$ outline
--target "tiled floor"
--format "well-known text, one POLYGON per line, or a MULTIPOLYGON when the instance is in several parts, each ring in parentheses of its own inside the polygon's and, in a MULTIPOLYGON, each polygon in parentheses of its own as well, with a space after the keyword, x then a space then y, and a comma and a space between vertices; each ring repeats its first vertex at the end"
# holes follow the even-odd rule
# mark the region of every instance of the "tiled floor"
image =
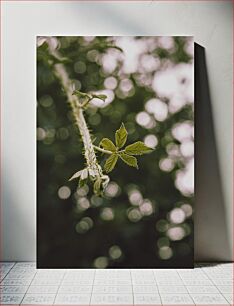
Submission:
POLYGON ((198 264, 195 269, 177 269, 123 270, 74 270, 70 269, 64 270, 50 270, 36 269, 35 263, 23 262, 14 263, 10 262, 0 263, 1 284, 0 305, 93 305, 187 305, 233 305, 233 264, 229 263, 223 264, 198 264))

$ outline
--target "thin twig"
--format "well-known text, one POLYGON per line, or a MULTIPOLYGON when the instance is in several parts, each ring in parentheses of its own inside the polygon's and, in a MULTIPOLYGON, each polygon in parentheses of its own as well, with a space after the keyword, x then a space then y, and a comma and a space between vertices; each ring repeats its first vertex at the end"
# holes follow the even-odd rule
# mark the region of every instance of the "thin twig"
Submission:
POLYGON ((96 149, 96 150, 106 154, 112 154, 115 153, 108 150, 106 150, 97 146, 93 145, 94 149, 96 149))

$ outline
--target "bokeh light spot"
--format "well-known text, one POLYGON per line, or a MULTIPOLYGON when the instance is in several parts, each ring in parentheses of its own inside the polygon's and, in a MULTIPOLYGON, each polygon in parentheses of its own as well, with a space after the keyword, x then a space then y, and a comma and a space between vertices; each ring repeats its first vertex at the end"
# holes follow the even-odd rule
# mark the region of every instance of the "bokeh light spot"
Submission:
POLYGON ((180 170, 179 169, 176 173, 175 187, 184 195, 187 196, 192 196, 194 192, 194 159, 190 159, 192 160, 189 160, 184 169, 180 170))
POLYGON ((66 186, 63 186, 59 188, 58 192, 58 196, 59 198, 65 200, 63 199, 68 199, 70 197, 71 193, 71 192, 70 188, 66 186))
POLYGON ((178 224, 183 223, 186 217, 185 212, 180 208, 175 208, 170 212, 169 217, 170 221, 173 223, 178 224))
POLYGON ((169 246, 170 245, 170 241, 169 241, 168 237, 162 237, 158 239, 157 244, 158 248, 164 247, 165 246, 169 246))
POLYGON ((39 127, 37 129, 37 140, 42 141, 40 140, 44 140, 46 136, 46 132, 43 128, 39 127))
POLYGON ((74 71, 79 74, 83 74, 86 70, 86 65, 85 63, 81 61, 77 61, 74 65, 74 71))
POLYGON ((170 158, 163 158, 165 159, 161 159, 159 163, 159 166, 162 171, 169 172, 173 170, 174 166, 174 161, 170 158))
POLYGON ((185 157, 192 157, 194 154, 194 145, 193 141, 185 141, 187 142, 183 142, 180 146, 180 148, 181 154, 185 157))
POLYGON ((94 194, 91 198, 91 200, 92 206, 97 207, 101 206, 103 203, 103 198, 99 197, 95 195, 94 194))
POLYGON ((156 224, 156 229, 160 232, 164 232, 168 229, 169 225, 168 227, 168 222, 166 220, 163 219, 159 220, 156 224))
POLYGON ((119 246, 115 245, 111 247, 110 246, 109 253, 110 257, 115 260, 120 258, 122 254, 122 252, 119 246))
POLYGON ((95 268, 103 269, 107 267, 108 265, 108 258, 103 256, 99 257, 94 260, 94 264, 95 268))
POLYGON ((161 259, 166 260, 170 259, 172 257, 173 253, 172 249, 171 248, 167 246, 164 246, 160 248, 159 251, 159 255, 161 259))
POLYGON ((135 209, 130 209, 127 215, 129 220, 133 222, 138 222, 142 217, 141 213, 140 212, 137 208, 133 208, 135 209))
POLYGON ((181 209, 185 212, 186 216, 186 217, 190 217, 192 215, 193 211, 192 207, 190 206, 192 205, 187 204, 183 204, 181 207, 181 209))
POLYGON ((144 200, 142 204, 141 203, 139 210, 140 208, 140 212, 145 216, 148 216, 152 214, 153 212, 153 208, 152 203, 151 201, 146 199, 147 200, 144 200))
POLYGON ((101 215, 100 215, 103 220, 106 221, 110 221, 114 219, 114 213, 112 209, 110 208, 105 208, 101 211, 101 215))
POLYGON ((174 241, 177 241, 183 239, 185 235, 185 230, 181 227, 177 226, 179 227, 172 227, 168 229, 167 234, 170 239, 174 241))
POLYGON ((154 148, 157 146, 158 142, 158 140, 156 136, 152 134, 147 135, 144 139, 144 143, 149 147, 154 148))
POLYGON ((190 139, 192 137, 193 133, 193 124, 190 122, 184 122, 182 123, 178 123, 174 125, 172 129, 172 133, 174 137, 175 138, 181 142, 182 142, 187 139, 190 139))
POLYGON ((89 189, 88 185, 84 185, 84 186, 77 189, 76 194, 81 197, 83 197, 87 195, 89 191, 89 189))
POLYGON ((119 185, 115 182, 111 181, 113 182, 110 182, 107 186, 105 190, 105 195, 111 198, 115 197, 119 194, 120 190, 119 185))
POLYGON ((79 199, 78 197, 77 203, 78 209, 82 211, 86 210, 90 207, 90 203, 88 199, 85 197, 80 197, 79 199))
POLYGON ((167 104, 158 99, 154 98, 149 100, 148 100, 145 105, 145 109, 150 113, 153 114, 156 120, 161 122, 165 120, 167 117, 168 113, 168 109, 167 104))
POLYGON ((62 140, 66 140, 69 136, 69 132, 68 129, 63 127, 64 128, 59 128, 57 132, 57 137, 62 140))
POLYGON ((135 189, 133 189, 128 192, 129 200, 130 201, 132 205, 138 206, 142 204, 143 200, 143 199, 142 195, 139 190, 135 189))
POLYGON ((137 114, 136 118, 136 122, 140 125, 146 127, 149 123, 150 125, 151 119, 151 117, 145 112, 141 112, 137 114))
POLYGON ((91 218, 87 217, 83 218, 82 218, 80 222, 78 222, 75 228, 77 232, 78 233, 83 234, 85 233, 93 227, 93 222, 91 218))
POLYGON ((114 90, 117 86, 118 83, 117 82, 116 78, 112 76, 111 76, 107 78, 106 78, 104 82, 104 85, 106 89, 114 90))
POLYGON ((40 104, 44 107, 48 107, 52 106, 53 102, 53 98, 51 96, 47 95, 43 96, 42 96, 39 101, 40 104))

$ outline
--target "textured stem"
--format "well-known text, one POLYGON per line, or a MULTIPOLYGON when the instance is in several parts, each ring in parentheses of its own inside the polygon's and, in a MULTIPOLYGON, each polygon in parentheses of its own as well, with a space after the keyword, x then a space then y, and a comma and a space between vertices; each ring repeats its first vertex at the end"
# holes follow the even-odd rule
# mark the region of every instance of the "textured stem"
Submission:
POLYGON ((91 175, 95 179, 102 176, 102 172, 101 168, 98 164, 95 153, 88 127, 84 115, 83 110, 77 96, 73 95, 72 83, 68 76, 68 75, 63 64, 54 64, 54 70, 55 74, 60 81, 66 93, 68 101, 72 109, 74 116, 77 127, 78 126, 84 146, 84 153, 88 169, 91 175))
MULTIPOLYGON (((72 110, 75 120, 76 125, 78 126, 84 147, 84 153, 87 166, 91 179, 95 181, 100 180, 102 181, 104 187, 108 182, 109 178, 103 174, 101 166, 98 163, 95 153, 94 147, 92 142, 91 137, 84 115, 82 105, 76 95, 73 95, 73 90, 72 83, 65 68, 64 64, 58 63, 53 66, 55 74, 59 80, 66 94, 67 98, 72 110)), ((57 58, 62 58, 56 48, 55 44, 58 45, 58 42, 56 38, 47 37, 46 39, 51 55, 57 58)))
MULTIPOLYGON (((94 149, 103 153, 108 154, 110 155, 114 153, 114 152, 107 150, 104 149, 97 146, 93 145, 94 149)), ((116 153, 124 153, 125 151, 126 150, 122 150, 115 152, 116 153)))
POLYGON ((110 155, 114 153, 108 150, 106 150, 97 146, 93 145, 94 149, 96 149, 96 150, 106 154, 110 154, 110 155))

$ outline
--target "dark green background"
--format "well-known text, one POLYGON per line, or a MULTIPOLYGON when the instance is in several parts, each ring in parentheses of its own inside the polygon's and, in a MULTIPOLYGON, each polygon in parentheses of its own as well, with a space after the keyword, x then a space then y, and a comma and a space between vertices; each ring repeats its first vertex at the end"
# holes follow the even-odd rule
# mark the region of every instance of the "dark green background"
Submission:
MULTIPOLYGON (((46 137, 39 137, 37 144, 37 262, 38 268, 84 268, 95 267, 94 261, 99 257, 106 257, 107 268, 164 267, 193 267, 193 221, 191 216, 179 225, 185 229, 186 235, 182 240, 176 241, 161 238, 167 236, 165 229, 174 226, 168 218, 168 212, 175 207, 180 207, 184 202, 193 205, 193 196, 185 196, 174 186, 176 171, 184 168, 183 159, 179 158, 176 162, 173 170, 169 172, 162 171, 158 166, 161 159, 167 157, 166 147, 169 143, 180 144, 172 135, 171 130, 175 123, 193 119, 193 110, 191 104, 186 104, 178 113, 170 114, 164 122, 157 122, 157 126, 149 130, 137 124, 135 118, 138 112, 143 111, 145 102, 157 96, 152 88, 138 84, 136 80, 142 72, 124 75, 133 82, 134 92, 128 97, 122 97, 120 89, 116 88, 114 101, 105 108, 87 110, 85 116, 97 144, 104 136, 114 140, 114 133, 123 121, 129 133, 128 144, 138 140, 143 140, 147 134, 156 134, 159 143, 153 153, 138 158, 139 170, 134 169, 119 161, 114 171, 110 173, 111 180, 117 183, 121 190, 116 197, 94 198, 91 186, 86 197, 90 204, 90 208, 80 212, 76 204, 80 197, 74 196, 77 188, 77 181, 68 182, 69 178, 77 171, 84 168, 84 160, 79 132, 73 123, 73 119, 63 91, 58 81, 54 76, 43 46, 38 48, 37 73, 37 126, 46 132, 46 137), (143 216, 137 223, 129 220, 127 213, 135 207, 129 202, 128 191, 133 187, 138 189, 144 198, 151 200, 155 212, 148 216, 143 216), (88 231, 81 233, 76 232, 76 226, 85 216, 92 219, 93 225, 88 231), (164 244, 171 247, 173 254, 167 261, 159 256, 159 246, 164 244), (68 186, 71 190, 71 196, 65 200, 58 198, 58 191, 61 186, 68 186), (122 251, 121 257, 115 260, 110 257, 109 250, 112 245, 117 245, 122 251), (112 208, 114 215, 114 219, 109 221, 103 220, 101 213, 105 207, 112 208)), ((119 75, 122 63, 118 63, 117 68, 109 75, 104 72, 100 61, 95 60, 110 49, 110 38, 102 37, 97 37, 88 43, 83 37, 57 37, 60 42, 59 52, 71 61, 65 64, 70 77, 75 80, 76 88, 84 92, 94 91, 104 89, 104 81, 107 76, 113 76, 119 81, 123 76, 119 75)), ((166 62, 174 65, 191 62, 192 58, 186 51, 186 45, 190 38, 180 37, 174 37, 174 47, 169 50, 157 45, 150 53, 160 60, 159 71, 166 62)), ((98 158, 102 165, 106 158, 98 153, 98 158)), ((156 71, 148 73, 152 76, 156 71)), ((168 104, 169 99, 163 99, 168 104)), ((140 40, 146 38, 136 37, 140 40)), ((115 52, 122 52, 116 49, 115 52)))

